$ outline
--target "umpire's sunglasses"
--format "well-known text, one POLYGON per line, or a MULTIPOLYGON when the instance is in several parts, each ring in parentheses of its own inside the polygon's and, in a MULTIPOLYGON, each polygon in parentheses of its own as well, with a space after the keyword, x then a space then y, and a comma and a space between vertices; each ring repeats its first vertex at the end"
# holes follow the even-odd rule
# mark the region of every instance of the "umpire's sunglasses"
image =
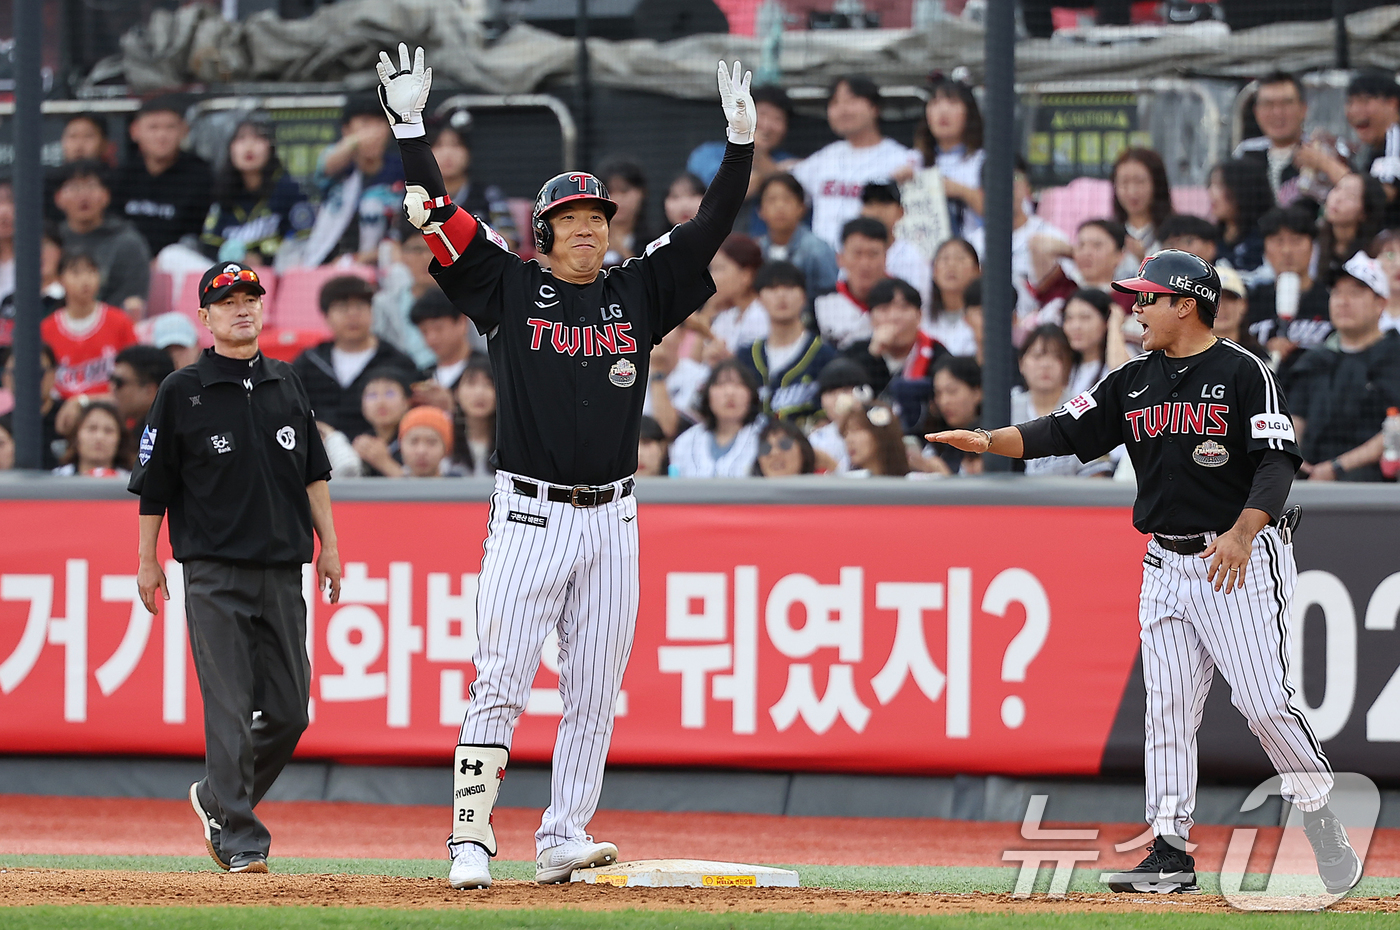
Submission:
POLYGON ((235 272, 224 272, 212 279, 206 291, 224 287, 239 283, 250 283, 259 284, 259 278, 253 270, 246 269, 235 272))

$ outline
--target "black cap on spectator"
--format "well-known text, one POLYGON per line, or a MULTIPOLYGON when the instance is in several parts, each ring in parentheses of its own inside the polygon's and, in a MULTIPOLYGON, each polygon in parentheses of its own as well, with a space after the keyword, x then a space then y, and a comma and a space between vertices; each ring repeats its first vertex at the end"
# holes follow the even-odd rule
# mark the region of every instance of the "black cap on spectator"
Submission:
POLYGON ((769 261, 762 265, 755 276, 753 287, 757 292, 772 287, 796 287, 806 290, 806 280, 805 273, 798 266, 786 261, 769 261))
POLYGON ((362 391, 371 383, 377 380, 390 380, 400 385, 407 397, 412 395, 412 373, 401 367, 393 365, 382 365, 370 370, 364 381, 362 391))
POLYGON ((820 391, 825 392, 845 388, 870 386, 870 377, 863 367, 848 358, 838 357, 827 364, 822 370, 818 378, 820 391))
POLYGON ((1309 211, 1302 207, 1292 205, 1285 207, 1273 207, 1260 218, 1259 227, 1262 238, 1267 238, 1285 229, 1312 238, 1316 238, 1317 232, 1315 221, 1309 211))
POLYGON ((162 94, 143 101, 137 111, 138 116, 145 114, 165 112, 172 113, 183 119, 187 106, 187 101, 182 95, 174 94, 162 94))
POLYGON ((781 109, 788 118, 792 117, 794 109, 790 99, 786 92, 779 84, 764 84, 752 88, 751 95, 755 104, 767 103, 781 109))
POLYGON ((868 76, 861 74, 839 76, 832 82, 828 96, 828 102, 843 83, 853 95, 867 100, 878 110, 881 105, 881 97, 878 85, 868 76))
POLYGON ((1189 214, 1173 214, 1163 221, 1157 229, 1157 240, 1164 243, 1169 240, 1180 237, 1191 237, 1211 241, 1215 240, 1217 233, 1216 225, 1202 217, 1189 214))
MULTIPOLYGON (((922 300, 919 291, 911 284, 901 278, 884 278, 874 284, 867 296, 867 305, 872 308, 891 303, 897 295, 901 296, 905 302, 918 309, 922 310, 922 300)), ((968 302, 965 297, 964 304, 968 302)))
POLYGON ((664 431, 656 420, 649 416, 643 415, 641 419, 639 437, 639 441, 666 442, 666 436, 664 431))
POLYGON ((890 204, 899 205, 901 201, 898 185, 889 181, 873 181, 868 183, 862 188, 861 197, 861 204, 890 204))
POLYGON ((1356 96, 1380 97, 1400 100, 1400 87, 1395 80, 1393 74, 1377 70, 1367 70, 1356 75, 1348 85, 1346 93, 1347 97, 1356 96))
POLYGON ((348 96, 342 111, 342 125, 346 124, 353 118, 361 116, 373 116, 384 118, 384 111, 375 94, 353 94, 348 96))
POLYGON ((888 244, 889 240, 889 231, 883 223, 871 217, 857 217, 846 222, 841 228, 841 241, 843 246, 847 239, 854 235, 858 235, 888 244))
POLYGON ((410 322, 416 326, 429 319, 450 319, 460 316, 459 312, 451 300, 438 287, 430 287, 415 301, 410 310, 409 317, 410 322))
POLYGON ((201 307, 223 300, 237 287, 247 288, 259 295, 267 293, 259 280, 257 272, 246 264, 235 262, 213 264, 202 276, 199 289, 201 307))
POLYGON ((56 174, 56 179, 59 187, 71 180, 96 180, 109 191, 111 190, 111 180, 106 166, 100 161, 93 159, 82 159, 61 165, 56 174))
POLYGON ((152 345, 136 344, 123 349, 114 357, 114 363, 125 364, 130 367, 141 384, 159 386, 167 376, 175 370, 170 355, 165 351, 152 345))
POLYGON ((465 147, 470 148, 474 121, 471 112, 465 108, 457 107, 436 115, 425 120, 426 138, 430 145, 436 143, 437 139, 444 130, 451 130, 465 147))
POLYGON ((327 313, 331 305, 337 302, 357 299, 371 304, 375 292, 373 287, 364 279, 356 275, 342 275, 330 279, 323 286, 319 295, 319 305, 323 314, 327 313))

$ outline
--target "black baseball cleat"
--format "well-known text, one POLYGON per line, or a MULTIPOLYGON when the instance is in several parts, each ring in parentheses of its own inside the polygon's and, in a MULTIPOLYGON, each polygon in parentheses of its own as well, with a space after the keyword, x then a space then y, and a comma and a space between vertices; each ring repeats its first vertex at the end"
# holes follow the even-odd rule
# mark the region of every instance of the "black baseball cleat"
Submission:
POLYGON ((231 857, 229 871, 233 873, 265 873, 269 871, 266 854, 256 851, 237 853, 231 857))
POLYGON ((1317 811, 1303 813, 1304 831, 1315 853, 1319 873, 1328 892, 1332 894, 1342 894, 1355 887, 1362 877, 1362 863, 1352 847, 1342 824, 1329 808, 1325 806, 1317 811))
POLYGON ((190 802, 202 825, 208 853, 215 863, 222 869, 226 871, 230 869, 230 863, 223 857, 220 849, 221 825, 209 812, 210 806, 205 804, 200 798, 198 789, 201 783, 197 782, 190 785, 189 796, 190 802))
MULTIPOLYGON (((1114 873, 1103 873, 1099 879, 1115 892, 1178 893, 1199 893, 1194 870, 1194 859, 1163 836, 1158 836, 1151 846, 1145 859, 1133 869, 1114 873)), ((1177 838, 1171 837, 1175 842, 1183 842, 1177 838)))

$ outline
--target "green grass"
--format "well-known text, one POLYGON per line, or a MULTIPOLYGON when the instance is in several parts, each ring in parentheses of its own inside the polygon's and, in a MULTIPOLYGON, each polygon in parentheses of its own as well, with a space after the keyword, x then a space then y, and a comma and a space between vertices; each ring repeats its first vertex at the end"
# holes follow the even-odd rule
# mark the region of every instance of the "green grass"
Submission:
MULTIPOLYGON (((895 892, 1010 892, 1015 885, 1015 867, 831 866, 784 864, 780 867, 798 870, 802 887, 895 892)), ((215 868, 206 856, 175 857, 166 856, 0 855, 0 867, 23 867, 174 872, 183 871, 211 871, 215 868)), ((272 857, 272 871, 285 874, 368 874, 420 878, 447 878, 447 859, 344 859, 272 857)), ((1358 897, 1400 896, 1400 878, 1369 878, 1364 879, 1353 894, 1358 897)), ((499 879, 531 880, 534 876, 534 862, 497 860, 492 863, 492 874, 499 879)), ((1076 869, 1070 884, 1071 892, 1096 892, 1106 890, 1098 881, 1098 870, 1076 869)), ((1218 875, 1200 872, 1197 879, 1204 893, 1219 894, 1218 875)), ((1046 892, 1050 881, 1051 869, 1041 869, 1034 891, 1046 892)), ((1245 888, 1257 887, 1247 881, 1245 888)))
POLYGON ((1347 927, 1388 927, 1400 925, 1395 915, 1285 914, 971 914, 946 916, 762 914, 700 914, 670 911, 587 912, 558 910, 484 911, 419 911, 288 907, 268 908, 123 908, 79 906, 0 909, 0 923, 9 930, 129 930, 136 927, 157 930, 248 930, 252 928, 286 928, 290 930, 533 930, 590 930, 599 926, 632 930, 915 930, 919 928, 943 928, 1035 930, 1096 930, 1100 928, 1144 930, 1241 930, 1298 930, 1347 922, 1347 927))

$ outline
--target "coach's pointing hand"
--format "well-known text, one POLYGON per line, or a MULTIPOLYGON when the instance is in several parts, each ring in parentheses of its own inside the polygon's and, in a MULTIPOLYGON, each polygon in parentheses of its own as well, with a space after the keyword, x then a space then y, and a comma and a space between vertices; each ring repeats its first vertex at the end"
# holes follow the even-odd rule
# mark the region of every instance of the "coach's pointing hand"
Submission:
POLYGON ((431 84, 432 68, 424 68, 424 52, 421 46, 416 49, 411 64, 407 45, 401 42, 398 47, 400 63, 396 68, 388 53, 381 50, 380 60, 376 67, 381 83, 377 90, 380 102, 390 121, 396 138, 415 138, 425 135, 422 116, 431 84))
POLYGON ((728 123, 727 138, 736 144, 748 144, 753 142, 756 125, 756 108, 750 92, 751 72, 741 71, 741 63, 737 60, 733 63, 732 74, 726 62, 720 61, 718 67, 718 84, 722 103, 728 123))

